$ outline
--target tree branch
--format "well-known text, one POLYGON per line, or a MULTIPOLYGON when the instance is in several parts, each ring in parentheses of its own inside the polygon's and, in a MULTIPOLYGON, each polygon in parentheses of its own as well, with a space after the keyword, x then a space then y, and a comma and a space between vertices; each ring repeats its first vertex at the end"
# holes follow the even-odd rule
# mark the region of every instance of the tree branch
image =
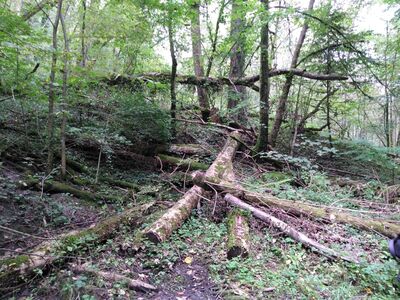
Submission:
MULTIPOLYGON (((176 74, 176 81, 181 84, 199 85, 206 87, 218 87, 226 85, 246 86, 258 92, 258 87, 254 84, 260 80, 259 75, 250 76, 236 79, 225 77, 199 77, 192 75, 182 75, 176 74)), ((335 74, 325 74, 313 73, 300 69, 288 68, 286 69, 271 69, 269 73, 270 77, 292 74, 292 75, 315 80, 326 81, 339 81, 348 80, 347 76, 335 74)), ((169 83, 171 75, 170 73, 148 73, 136 75, 125 76, 119 75, 115 75, 105 80, 111 85, 125 84, 129 84, 136 81, 156 81, 165 83, 169 83)))

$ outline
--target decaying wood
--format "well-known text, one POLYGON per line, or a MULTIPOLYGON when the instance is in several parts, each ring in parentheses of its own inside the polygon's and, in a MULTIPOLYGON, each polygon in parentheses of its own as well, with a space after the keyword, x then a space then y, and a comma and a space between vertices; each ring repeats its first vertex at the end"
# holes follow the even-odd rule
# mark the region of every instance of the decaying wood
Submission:
POLYGON ((99 243, 112 236, 118 229, 121 224, 137 227, 142 221, 142 217, 147 213, 149 209, 155 203, 147 203, 106 219, 91 227, 85 229, 73 231, 59 236, 53 240, 46 241, 40 244, 27 254, 20 255, 0 260, 0 287, 8 287, 22 280, 32 273, 34 269, 43 269, 57 262, 61 262, 66 258, 64 253, 69 253, 73 254, 70 249, 78 250, 81 246, 86 246, 89 241, 92 243, 99 243))
MULTIPOLYGON (((214 78, 212 77, 205 77, 190 75, 183 75, 177 74, 176 79, 176 83, 218 88, 224 85, 233 86, 231 85, 240 86, 245 86, 259 92, 259 87, 254 84, 259 81, 260 77, 259 75, 250 76, 236 79, 235 78, 221 77, 214 78)), ((171 74, 167 73, 161 73, 154 72, 128 76, 117 75, 107 79, 105 81, 112 85, 123 84, 131 84, 137 82, 145 82, 147 81, 152 82, 156 81, 164 83, 169 83, 170 81, 171 74)), ((269 70, 269 77, 272 77, 291 74, 297 76, 310 79, 326 81, 337 80, 348 80, 347 76, 335 74, 320 74, 308 72, 305 70, 293 68, 289 69, 273 69, 269 70)))
POLYGON ((241 190, 240 192, 246 200, 252 203, 257 203, 262 205, 278 207, 286 211, 299 216, 308 216, 319 219, 324 219, 329 221, 352 225, 361 229, 380 233, 388 237, 395 237, 400 231, 400 225, 383 220, 379 220, 362 217, 357 217, 347 213, 340 211, 340 209, 336 208, 329 209, 317 207, 311 205, 303 202, 286 200, 275 197, 271 195, 260 194, 241 190))
POLYGON ((89 201, 94 202, 104 201, 109 202, 116 202, 122 199, 113 195, 104 195, 93 193, 89 191, 79 189, 66 183, 59 182, 54 180, 46 180, 43 182, 36 178, 27 178, 29 179, 19 181, 17 185, 21 188, 32 188, 37 190, 46 192, 51 193, 67 193, 73 195, 78 198, 89 201))
POLYGON ((160 218, 155 222, 147 229, 145 231, 145 236, 150 240, 155 243, 161 242, 166 240, 172 233, 175 229, 179 228, 182 223, 190 216, 191 212, 197 205, 200 198, 204 193, 204 190, 198 186, 194 186, 188 190, 183 197, 160 218))
POLYGON ((177 154, 196 155, 206 155, 210 154, 210 151, 200 145, 196 144, 173 144, 169 147, 168 152, 177 154))
POLYGON ((158 156, 162 163, 166 165, 173 165, 180 166, 185 169, 194 170, 206 170, 208 169, 208 165, 200 162, 195 161, 192 159, 184 159, 176 157, 163 154, 159 154, 158 156))
MULTIPOLYGON (((154 242, 161 242, 166 240, 174 230, 178 228, 189 216, 193 208, 197 206, 198 202, 205 192, 205 190, 199 185, 194 186, 172 207, 160 218, 147 228, 144 232, 145 236, 150 240, 154 242)), ((204 176, 211 182, 225 182, 226 179, 230 182, 234 182, 234 176, 232 162, 234 156, 239 145, 238 140, 240 136, 238 132, 233 132, 228 138, 224 147, 218 155, 213 164, 209 167, 204 176)))
POLYGON ((158 289, 155 286, 137 279, 132 279, 126 276, 112 272, 108 272, 96 270, 92 268, 86 264, 82 265, 73 265, 72 270, 77 273, 85 273, 93 275, 101 278, 109 282, 117 282, 122 283, 120 282, 126 283, 129 288, 145 292, 148 291, 153 291, 158 289))
POLYGON ((249 237, 249 233, 248 216, 245 215, 245 213, 236 209, 231 211, 228 217, 228 250, 227 255, 228 259, 240 256, 244 258, 248 256, 250 247, 249 237))
POLYGON ((346 261, 353 262, 357 262, 357 261, 349 257, 344 256, 310 238, 304 234, 298 231, 294 228, 286 223, 273 216, 268 214, 263 211, 252 206, 242 201, 238 198, 230 194, 226 194, 224 198, 230 204, 240 208, 246 210, 250 211, 254 216, 276 228, 280 230, 290 237, 306 246, 318 251, 321 254, 330 258, 338 258, 346 261))

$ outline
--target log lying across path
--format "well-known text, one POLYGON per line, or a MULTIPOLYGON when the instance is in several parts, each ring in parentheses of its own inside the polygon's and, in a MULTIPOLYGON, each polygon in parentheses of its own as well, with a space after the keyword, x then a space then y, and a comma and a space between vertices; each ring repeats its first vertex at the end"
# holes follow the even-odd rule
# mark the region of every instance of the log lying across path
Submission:
POLYGON ((34 269, 43 269, 57 262, 61 262, 66 258, 65 255, 69 253, 72 255, 76 250, 90 242, 98 243, 103 241, 112 236, 117 230, 121 224, 137 227, 142 221, 143 216, 146 215, 149 209, 155 203, 148 203, 128 210, 118 215, 108 218, 89 228, 70 232, 44 242, 40 244, 28 253, 14 257, 4 259, 0 260, 0 288, 6 288, 12 286, 33 272, 34 269))
MULTIPOLYGON (((204 188, 201 186, 194 186, 187 191, 183 197, 160 218, 151 225, 144 231, 144 235, 153 242, 161 242, 166 240, 172 233, 176 229, 190 216, 191 212, 197 205, 199 201, 203 196, 205 192, 204 188)), ((224 147, 215 160, 205 173, 205 175, 210 181, 221 182, 225 182, 226 179, 230 182, 235 179, 232 177, 233 171, 232 160, 239 145, 238 141, 234 139, 239 137, 237 132, 233 132, 228 138, 224 147)))
POLYGON ((83 265, 73 265, 72 270, 77 273, 85 273, 97 276, 109 282, 113 282, 126 283, 129 288, 145 292, 148 291, 153 291, 157 289, 156 287, 140 280, 134 279, 129 278, 129 277, 112 272, 108 272, 96 270, 85 264, 83 265))
POLYGON ((357 261, 349 257, 343 256, 331 249, 321 244, 316 241, 311 239, 307 236, 286 223, 273 216, 268 214, 263 211, 252 206, 242 201, 236 197, 230 194, 226 194, 224 198, 226 201, 232 205, 251 212, 254 216, 263 221, 280 230, 288 236, 295 240, 300 242, 304 245, 316 250, 323 255, 330 258, 339 258, 349 262, 353 262, 357 263, 357 261))

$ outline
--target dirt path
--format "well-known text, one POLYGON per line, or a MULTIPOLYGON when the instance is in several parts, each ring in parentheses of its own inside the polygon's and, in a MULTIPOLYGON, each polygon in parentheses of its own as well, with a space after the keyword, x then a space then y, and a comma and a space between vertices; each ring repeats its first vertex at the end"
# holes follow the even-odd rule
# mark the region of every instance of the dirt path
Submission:
POLYGON ((211 280, 206 266, 200 264, 195 262, 191 264, 187 264, 182 261, 174 266, 172 271, 159 287, 160 291, 149 299, 156 300, 210 300, 223 299, 217 293, 217 287, 211 280))

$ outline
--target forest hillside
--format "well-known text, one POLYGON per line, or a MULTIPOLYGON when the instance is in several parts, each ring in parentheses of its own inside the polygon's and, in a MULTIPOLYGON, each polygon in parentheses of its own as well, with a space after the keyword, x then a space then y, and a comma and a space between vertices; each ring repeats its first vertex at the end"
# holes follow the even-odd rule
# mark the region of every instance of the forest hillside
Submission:
POLYGON ((400 297, 400 115, 399 104, 400 2, 395 0, 307 0, 0 0, 0 299, 396 299, 400 297))

